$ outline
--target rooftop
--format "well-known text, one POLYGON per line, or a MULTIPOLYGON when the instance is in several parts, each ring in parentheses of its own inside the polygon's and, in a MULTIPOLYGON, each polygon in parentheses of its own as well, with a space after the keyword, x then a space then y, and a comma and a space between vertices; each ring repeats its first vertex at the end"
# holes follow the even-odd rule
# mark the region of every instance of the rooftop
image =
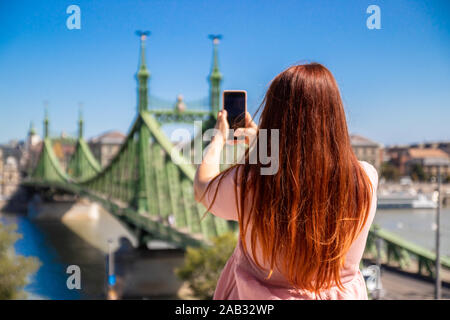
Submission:
POLYGON ((410 148, 409 151, 409 155, 413 158, 417 158, 421 159, 426 158, 440 158, 447 159, 450 157, 447 153, 440 149, 424 148, 410 148))
POLYGON ((350 135, 351 145, 354 146, 360 146, 377 147, 381 146, 380 144, 369 139, 365 137, 359 135, 353 134, 350 135))
POLYGON ((90 139, 88 143, 92 143, 113 144, 121 144, 124 140, 126 137, 126 135, 119 131, 115 130, 111 130, 90 139))

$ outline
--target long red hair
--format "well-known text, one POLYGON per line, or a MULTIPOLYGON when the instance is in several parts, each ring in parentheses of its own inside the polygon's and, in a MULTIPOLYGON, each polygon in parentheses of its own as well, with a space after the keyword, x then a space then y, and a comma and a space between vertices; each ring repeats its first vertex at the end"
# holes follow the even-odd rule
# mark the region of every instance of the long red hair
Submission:
MULTIPOLYGON (((269 277, 276 267, 294 287, 317 293, 334 285, 344 289, 340 278, 340 271, 344 264, 346 254, 366 222, 371 203, 372 185, 352 150, 343 105, 337 84, 331 72, 321 64, 313 63, 289 67, 273 79, 262 103, 263 108, 258 129, 257 140, 261 129, 267 129, 268 153, 272 153, 270 147, 271 129, 279 129, 279 169, 274 175, 260 175, 260 169, 267 166, 258 161, 255 165, 250 163, 247 149, 245 164, 240 164, 235 177, 240 183, 240 203, 238 213, 240 228, 240 238, 247 255, 246 235, 250 224, 251 251, 257 265, 263 268, 256 254, 256 243, 261 247, 264 266, 270 266, 269 277), (250 209, 243 208, 250 203, 250 209)), ((221 180, 233 167, 222 172, 217 178, 221 180)))

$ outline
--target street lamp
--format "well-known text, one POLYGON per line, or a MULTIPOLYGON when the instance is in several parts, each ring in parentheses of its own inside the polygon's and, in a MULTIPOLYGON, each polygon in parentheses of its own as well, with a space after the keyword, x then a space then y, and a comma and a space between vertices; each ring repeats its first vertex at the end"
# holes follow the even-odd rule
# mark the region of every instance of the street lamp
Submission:
POLYGON ((443 158, 435 158, 433 159, 426 159, 426 165, 435 166, 437 167, 437 197, 436 220, 436 238, 435 243, 436 251, 435 274, 436 272, 435 281, 435 299, 441 299, 441 289, 440 266, 440 208, 441 198, 440 194, 441 182, 441 166, 450 166, 450 160, 443 158))
POLYGON ((364 268, 361 272, 366 281, 366 285, 367 289, 371 294, 373 298, 373 299, 378 300, 381 298, 382 291, 381 272, 380 267, 377 265, 371 265, 366 268, 364 268))
POLYGON ((107 274, 108 285, 107 288, 107 299, 110 300, 117 300, 117 294, 115 289, 116 279, 115 273, 114 270, 114 259, 113 244, 113 240, 109 238, 108 243, 108 252, 107 269, 108 267, 107 274))

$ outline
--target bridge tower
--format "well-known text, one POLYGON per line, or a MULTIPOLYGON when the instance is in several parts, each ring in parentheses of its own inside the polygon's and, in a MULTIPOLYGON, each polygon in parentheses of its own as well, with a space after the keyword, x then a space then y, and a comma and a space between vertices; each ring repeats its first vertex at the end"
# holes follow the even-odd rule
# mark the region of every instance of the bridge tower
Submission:
POLYGON ((213 60, 211 72, 209 77, 210 87, 210 107, 214 117, 216 117, 218 112, 220 109, 221 86, 221 82, 223 77, 219 70, 218 59, 218 45, 222 36, 220 35, 209 35, 209 37, 213 43, 213 60))
POLYGON ((46 106, 45 110, 44 125, 44 139, 49 138, 49 124, 48 113, 48 109, 46 106))
MULTIPOLYGON (((80 141, 83 137, 83 121, 81 107, 80 107, 79 111, 78 130, 78 141, 80 141)), ((83 173, 83 170, 81 161, 78 158, 77 160, 79 161, 75 161, 75 172, 72 173, 73 176, 77 177, 81 177, 83 173)))
POLYGON ((68 164, 67 172, 73 179, 78 181, 78 182, 89 179, 97 174, 101 171, 101 166, 95 158, 86 142, 83 137, 84 129, 84 121, 82 115, 82 104, 80 103, 79 111, 78 128, 78 137, 74 152, 68 164))
POLYGON ((147 69, 145 55, 145 42, 150 33, 149 31, 137 31, 136 33, 140 38, 140 59, 139 68, 137 73, 138 87, 138 116, 140 120, 138 140, 137 142, 138 164, 138 168, 137 176, 138 174, 135 196, 136 194, 135 204, 138 212, 143 213, 148 212, 148 206, 146 178, 146 165, 149 160, 149 151, 150 153, 149 145, 150 133, 148 127, 142 123, 142 114, 146 112, 148 108, 148 80, 150 77, 150 73, 147 69))
POLYGON ((78 137, 79 139, 83 138, 83 121, 81 108, 80 107, 79 113, 78 130, 78 137))
POLYGON ((145 50, 145 44, 146 38, 150 35, 150 31, 137 31, 136 33, 140 38, 140 66, 137 73, 138 87, 138 112, 146 111, 148 107, 148 86, 147 84, 150 77, 150 73, 146 67, 145 50))
POLYGON ((42 150, 37 164, 31 175, 32 178, 37 179, 44 181, 63 182, 68 181, 68 176, 63 171, 59 165, 58 160, 53 150, 52 145, 51 139, 49 135, 49 126, 48 109, 46 105, 45 112, 45 117, 43 122, 44 128, 44 136, 42 150))

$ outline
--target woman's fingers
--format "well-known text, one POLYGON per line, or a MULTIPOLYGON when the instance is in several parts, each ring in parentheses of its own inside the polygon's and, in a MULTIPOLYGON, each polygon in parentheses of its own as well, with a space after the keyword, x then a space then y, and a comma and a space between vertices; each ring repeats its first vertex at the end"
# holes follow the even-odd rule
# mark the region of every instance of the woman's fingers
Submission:
POLYGON ((250 128, 239 128, 235 130, 234 135, 234 136, 238 137, 239 136, 246 136, 250 137, 255 136, 257 131, 256 130, 256 129, 252 127, 250 128))
POLYGON ((238 139, 236 143, 245 143, 249 144, 255 139, 257 132, 257 131, 255 128, 251 127, 247 128, 239 128, 235 130, 234 135, 234 136, 239 138, 240 137, 244 136, 244 139, 238 139))
POLYGON ((245 135, 246 131, 246 128, 239 128, 235 130, 234 135, 234 136, 238 137, 239 136, 245 135))
POLYGON ((227 115, 227 111, 223 109, 224 110, 220 110, 218 113, 218 119, 219 117, 223 118, 221 117, 226 117, 227 115))
POLYGON ((217 119, 215 127, 220 133, 225 141, 228 134, 229 127, 227 119, 227 114, 226 110, 222 110, 218 112, 217 119))
POLYGON ((237 139, 231 140, 231 143, 229 144, 241 144, 246 143, 247 138, 245 138, 244 129, 242 128, 238 128, 240 129, 236 129, 233 134, 234 136, 235 137, 239 139, 237 139), (242 136, 244 136, 244 139, 240 138, 238 138, 242 136))
MULTIPOLYGON (((257 124, 253 121, 251 116, 249 112, 245 112, 245 120, 246 128, 239 128, 235 130, 234 135, 235 137, 239 137, 243 136, 246 138, 230 141, 230 144, 234 144, 245 143, 249 144, 253 141, 256 136, 257 132, 257 124)), ((217 116, 217 120, 215 128, 219 130, 224 137, 227 137, 229 128, 229 125, 227 119, 227 110, 220 110, 217 116)))

